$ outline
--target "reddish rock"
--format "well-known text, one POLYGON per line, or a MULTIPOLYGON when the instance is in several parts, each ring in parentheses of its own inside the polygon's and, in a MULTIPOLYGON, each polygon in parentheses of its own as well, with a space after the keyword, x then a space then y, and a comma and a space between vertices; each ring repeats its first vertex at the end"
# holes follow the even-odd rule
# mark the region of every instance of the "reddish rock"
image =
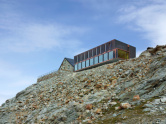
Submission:
POLYGON ((87 123, 89 124, 92 124, 92 121, 90 120, 89 119, 87 123))
POLYGON ((81 81, 84 82, 88 80, 88 78, 85 78, 81 81))
POLYGON ((115 85, 117 82, 117 80, 115 79, 113 80, 112 81, 112 85, 115 85))
POLYGON ((64 83, 60 82, 57 84, 61 85, 64 83))
POLYGON ((140 100, 140 99, 139 95, 135 95, 133 98, 133 102, 134 101, 140 100))
POLYGON ((103 87, 102 86, 102 84, 98 84, 94 87, 99 88, 103 87))
POLYGON ((121 103, 120 106, 124 109, 130 108, 132 106, 128 103, 121 103))
POLYGON ((101 113, 101 109, 97 109, 96 112, 96 114, 100 114, 101 113))
POLYGON ((108 104, 112 105, 112 106, 117 104, 117 102, 111 102, 108 104))
POLYGON ((115 110, 119 110, 122 109, 121 106, 117 106, 119 107, 115 107, 115 110))
POLYGON ((93 107, 93 105, 91 104, 87 104, 86 107, 86 109, 91 110, 93 107))
POLYGON ((86 82, 90 83, 93 81, 89 80, 86 82))
POLYGON ((31 106, 34 108, 32 109, 38 109, 38 106, 36 105, 31 106))
POLYGON ((109 85, 108 84, 104 86, 104 89, 107 89, 109 85))
POLYGON ((107 68, 108 69, 112 69, 114 67, 112 65, 108 65, 107 68))
POLYGON ((65 104, 66 102, 66 104, 69 103, 69 100, 66 100, 65 104))

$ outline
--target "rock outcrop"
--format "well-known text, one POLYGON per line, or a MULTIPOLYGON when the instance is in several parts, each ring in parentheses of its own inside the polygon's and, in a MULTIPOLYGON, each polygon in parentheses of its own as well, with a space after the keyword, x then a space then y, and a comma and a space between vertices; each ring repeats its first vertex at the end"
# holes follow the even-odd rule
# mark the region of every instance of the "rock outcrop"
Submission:
POLYGON ((34 84, 28 87, 24 90, 16 94, 16 97, 8 100, 0 107, 0 124, 82 124, 92 124, 90 123, 99 124, 103 123, 106 124, 112 124, 116 123, 131 124, 157 123, 164 124, 166 123, 166 57, 166 46, 156 46, 156 48, 149 48, 138 57, 133 59, 123 60, 80 72, 63 72, 34 84))

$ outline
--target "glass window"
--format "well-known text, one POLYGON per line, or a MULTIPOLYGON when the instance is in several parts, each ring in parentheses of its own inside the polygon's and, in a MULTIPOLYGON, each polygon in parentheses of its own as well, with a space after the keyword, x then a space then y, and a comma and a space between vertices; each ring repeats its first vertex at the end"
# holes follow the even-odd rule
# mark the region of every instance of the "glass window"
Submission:
POLYGON ((129 52, 126 52, 126 59, 129 59, 129 52))
POLYGON ((78 70, 77 65, 79 64, 75 64, 75 71, 78 70))
POLYGON ((108 59, 108 53, 105 53, 104 56, 104 61, 107 61, 108 59))
POLYGON ((98 56, 94 58, 94 64, 97 64, 98 62, 98 56))
POLYGON ((91 58, 90 61, 90 66, 93 65, 93 58, 91 58))
POLYGON ((85 68, 85 61, 83 61, 82 64, 82 68, 85 68))
POLYGON ((78 63, 78 70, 81 69, 81 63, 78 63))
POLYGON ((121 50, 118 49, 118 57, 121 58, 125 59, 129 59, 129 53, 125 51, 121 50))
POLYGON ((103 62, 103 55, 100 55, 99 58, 99 63, 103 62))
POLYGON ((112 51, 110 52, 109 53, 109 59, 113 59, 113 51, 112 51))
POLYGON ((89 60, 86 60, 86 67, 90 66, 89 65, 89 60))

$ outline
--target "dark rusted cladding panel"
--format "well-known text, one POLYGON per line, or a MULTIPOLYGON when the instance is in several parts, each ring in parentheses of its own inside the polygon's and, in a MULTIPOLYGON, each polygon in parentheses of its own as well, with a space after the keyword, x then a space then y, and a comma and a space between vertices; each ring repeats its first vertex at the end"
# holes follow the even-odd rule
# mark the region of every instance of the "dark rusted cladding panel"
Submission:
POLYGON ((136 48, 132 46, 129 46, 130 57, 129 55, 130 58, 135 58, 136 56, 136 48))
POLYGON ((129 55, 130 53, 129 58, 135 58, 136 56, 136 48, 132 46, 117 40, 115 42, 115 47, 123 50, 129 51, 129 55))
POLYGON ((93 48, 93 56, 97 55, 96 54, 96 48, 93 48))
POLYGON ((120 41, 116 40, 115 41, 115 48, 118 48, 124 50, 129 51, 128 46, 128 45, 120 41))
POLYGON ((110 44, 109 46, 110 42, 109 42, 107 43, 106 44, 106 51, 108 51, 109 49, 110 44))
POLYGON ((77 60, 77 56, 74 56, 74 63, 75 63, 79 62, 77 60))
POLYGON ((111 43, 110 51, 111 50, 112 50, 116 48, 116 44, 115 46, 116 40, 112 40, 111 43))
POLYGON ((112 40, 110 41, 104 44, 106 44, 106 51, 113 50, 115 47, 115 40, 112 40))

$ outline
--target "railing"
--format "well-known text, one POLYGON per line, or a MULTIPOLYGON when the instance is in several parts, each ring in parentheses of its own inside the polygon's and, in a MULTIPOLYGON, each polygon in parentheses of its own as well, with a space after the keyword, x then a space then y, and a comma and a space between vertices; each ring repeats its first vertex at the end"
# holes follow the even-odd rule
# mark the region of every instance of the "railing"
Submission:
POLYGON ((42 75, 38 77, 37 82, 39 82, 45 80, 46 80, 55 76, 57 76, 58 73, 60 73, 56 70, 57 71, 52 71, 48 73, 42 75))

